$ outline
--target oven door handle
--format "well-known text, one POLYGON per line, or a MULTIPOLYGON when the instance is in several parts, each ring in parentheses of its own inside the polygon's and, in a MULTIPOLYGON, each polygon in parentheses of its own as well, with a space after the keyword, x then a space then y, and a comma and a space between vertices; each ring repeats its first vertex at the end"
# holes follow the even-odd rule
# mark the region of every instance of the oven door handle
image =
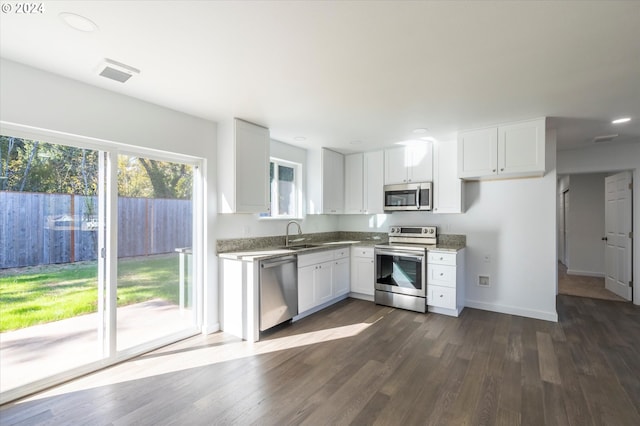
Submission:
POLYGON ((405 252, 387 251, 382 250, 374 252, 377 255, 387 255, 397 257, 401 257, 414 259, 422 262, 424 258, 424 255, 414 254, 413 254, 405 252))

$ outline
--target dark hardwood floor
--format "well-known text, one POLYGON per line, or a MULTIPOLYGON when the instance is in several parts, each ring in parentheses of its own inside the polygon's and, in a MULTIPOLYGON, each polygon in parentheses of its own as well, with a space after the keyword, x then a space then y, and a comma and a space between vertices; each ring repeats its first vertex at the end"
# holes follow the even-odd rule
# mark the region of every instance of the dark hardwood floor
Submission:
POLYGON ((274 332, 257 344, 244 343, 223 333, 192 338, 0 408, 0 424, 92 424, 178 424, 257 424, 262 425, 307 424, 405 425, 422 424, 457 425, 640 425, 640 309, 631 304, 567 296, 558 296, 559 323, 554 323, 466 308, 459 319, 433 314, 423 315, 351 299, 274 332))

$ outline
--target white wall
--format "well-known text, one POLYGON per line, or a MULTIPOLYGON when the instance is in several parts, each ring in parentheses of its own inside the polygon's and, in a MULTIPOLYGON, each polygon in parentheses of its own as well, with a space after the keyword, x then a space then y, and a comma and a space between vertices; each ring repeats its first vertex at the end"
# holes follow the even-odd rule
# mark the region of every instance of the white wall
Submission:
POLYGON ((558 174, 569 174, 632 170, 634 183, 633 190, 634 203, 633 208, 634 248, 633 270, 634 282, 634 304, 640 305, 640 184, 640 140, 635 143, 621 144, 603 144, 577 150, 558 151, 557 156, 558 174))
MULTIPOLYGON (((204 159, 205 195, 206 211, 212 213, 216 212, 216 175, 215 171, 216 143, 216 123, 198 118, 23 65, 2 59, 0 63, 0 73, 2 80, 0 87, 0 120, 6 122, 122 144, 187 155, 204 159)), ((205 327, 209 330, 215 330, 218 322, 217 275, 215 252, 216 214, 205 214, 205 327)))
POLYGON ((341 216, 339 225, 340 230, 387 232, 390 225, 437 225, 440 233, 466 234, 467 240, 465 272, 466 272, 465 306, 547 320, 557 321, 555 302, 557 277, 556 232, 556 182, 555 159, 555 134, 548 135, 546 150, 547 154, 546 165, 548 171, 543 178, 519 179, 465 183, 465 213, 440 215, 426 212, 396 212, 388 215, 368 216, 341 216), (487 288, 477 286, 478 275, 490 275, 491 286, 487 288), (484 261, 488 254, 489 262, 484 261))
POLYGON ((567 264, 569 274, 596 276, 604 276, 605 271, 604 256, 604 244, 601 239, 605 234, 605 210, 604 195, 605 187, 604 180, 607 174, 601 173, 594 174, 575 174, 570 177, 570 207, 568 211, 568 242, 569 248, 567 264))

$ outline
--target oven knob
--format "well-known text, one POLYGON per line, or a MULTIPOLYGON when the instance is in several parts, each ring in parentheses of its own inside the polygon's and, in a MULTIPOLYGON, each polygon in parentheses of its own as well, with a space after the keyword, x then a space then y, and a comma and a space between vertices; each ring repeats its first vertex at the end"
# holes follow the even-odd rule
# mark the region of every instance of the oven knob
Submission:
POLYGON ((434 229, 430 229, 429 232, 431 234, 435 233, 434 232, 434 229))

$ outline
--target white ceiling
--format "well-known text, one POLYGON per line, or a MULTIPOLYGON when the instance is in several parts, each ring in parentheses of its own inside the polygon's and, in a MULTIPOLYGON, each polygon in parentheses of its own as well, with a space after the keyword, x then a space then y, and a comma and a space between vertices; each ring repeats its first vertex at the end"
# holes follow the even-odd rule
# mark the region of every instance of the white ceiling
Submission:
POLYGON ((594 136, 619 133, 614 143, 640 143, 640 1, 561 2, 347 1, 290 2, 148 1, 44 1, 44 12, 32 14, 0 13, 0 53, 2 57, 214 121, 235 116, 270 127, 272 138, 306 147, 313 145, 356 151, 378 148, 413 137, 413 128, 428 127, 430 137, 452 139, 459 130, 542 116, 552 117, 561 149, 590 146, 594 136), (143 70, 124 84, 97 76, 102 59, 106 57, 143 70), (70 28, 57 16, 61 12, 73 12, 94 20, 100 30, 88 34, 70 28), (614 126, 609 121, 622 115, 634 118, 629 124, 614 126), (293 142, 296 136, 306 136, 305 142, 293 142))

